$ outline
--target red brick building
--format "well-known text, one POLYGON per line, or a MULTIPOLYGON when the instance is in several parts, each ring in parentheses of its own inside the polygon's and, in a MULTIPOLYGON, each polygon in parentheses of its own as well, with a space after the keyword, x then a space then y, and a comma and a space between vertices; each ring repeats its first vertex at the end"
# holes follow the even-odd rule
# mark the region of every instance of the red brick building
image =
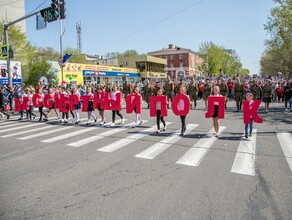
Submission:
POLYGON ((193 51, 191 49, 187 49, 176 46, 172 45, 174 44, 169 44, 168 48, 156 51, 150 52, 147 54, 149 55, 165 59, 167 60, 167 64, 165 67, 165 72, 174 80, 175 80, 179 81, 181 78, 186 79, 190 78, 194 76, 198 76, 202 74, 199 70, 199 67, 203 64, 204 60, 200 57, 193 51))

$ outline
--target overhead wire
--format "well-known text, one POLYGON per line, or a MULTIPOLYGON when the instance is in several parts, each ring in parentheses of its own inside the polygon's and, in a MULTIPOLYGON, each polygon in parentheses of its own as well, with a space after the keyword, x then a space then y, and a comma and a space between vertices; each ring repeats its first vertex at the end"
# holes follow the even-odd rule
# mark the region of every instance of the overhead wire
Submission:
POLYGON ((159 24, 176 16, 186 11, 191 9, 192 8, 205 1, 207 0, 200 0, 185 8, 181 9, 181 10, 170 15, 162 19, 147 26, 141 29, 131 33, 122 37, 97 47, 97 49, 100 48, 116 43, 123 40, 127 38, 138 34, 150 28, 159 24))

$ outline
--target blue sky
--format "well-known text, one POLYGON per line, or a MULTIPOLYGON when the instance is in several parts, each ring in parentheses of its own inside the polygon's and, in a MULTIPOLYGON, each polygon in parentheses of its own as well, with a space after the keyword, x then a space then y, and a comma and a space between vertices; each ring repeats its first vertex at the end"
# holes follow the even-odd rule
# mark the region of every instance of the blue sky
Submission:
MULTIPOLYGON (((82 53, 102 55, 108 52, 123 52, 130 49, 134 49, 141 53, 146 53, 167 47, 169 43, 196 51, 202 42, 210 41, 229 49, 235 49, 239 55, 244 67, 250 69, 251 74, 258 74, 260 70, 259 60, 264 50, 264 42, 268 37, 263 26, 266 22, 271 8, 276 5, 270 0, 157 0, 82 0, 66 0, 66 12, 67 16, 63 24, 66 30, 63 39, 63 48, 72 47, 77 49, 76 22, 80 21, 82 25, 82 53)), ((27 21, 27 35, 30 42, 34 45, 42 47, 52 47, 59 52, 59 22, 50 22, 45 30, 36 31, 36 20, 30 17, 27 21)), ((50 6, 52 0, 25 0, 26 14, 32 11, 44 2, 40 9, 50 6)))

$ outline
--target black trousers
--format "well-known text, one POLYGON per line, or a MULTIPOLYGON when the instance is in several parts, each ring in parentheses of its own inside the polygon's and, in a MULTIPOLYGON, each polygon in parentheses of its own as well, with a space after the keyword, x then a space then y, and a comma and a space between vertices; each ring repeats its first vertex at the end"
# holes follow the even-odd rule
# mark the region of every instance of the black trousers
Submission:
POLYGON ((46 118, 47 116, 46 115, 43 111, 43 106, 41 106, 40 108, 39 106, 40 119, 39 120, 43 119, 42 118, 42 116, 43 114, 46 118))
POLYGON ((26 111, 26 114, 27 118, 33 119, 32 118, 32 114, 34 117, 35 114, 33 112, 33 106, 29 106, 29 110, 26 111))
POLYGON ((115 117, 116 113, 122 120, 123 118, 122 114, 118 111, 112 110, 112 122, 115 123, 115 117))
POLYGON ((185 120, 186 120, 186 116, 180 116, 181 120, 182 126, 181 132, 184 133, 186 129, 186 125, 185 120))
POLYGON ((160 120, 162 122, 164 127, 166 126, 166 124, 164 118, 165 117, 161 117, 161 110, 156 110, 156 115, 157 129, 160 130, 160 120))

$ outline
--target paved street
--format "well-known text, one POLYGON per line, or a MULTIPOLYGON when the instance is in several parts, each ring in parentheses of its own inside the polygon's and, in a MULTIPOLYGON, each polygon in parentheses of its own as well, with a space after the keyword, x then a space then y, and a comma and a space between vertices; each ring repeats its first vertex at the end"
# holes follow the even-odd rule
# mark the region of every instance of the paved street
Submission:
MULTIPOLYGON (((212 136, 212 119, 204 119, 203 102, 199 102, 197 110, 192 110, 187 117, 187 131, 184 137, 178 136, 181 127, 179 117, 174 116, 170 109, 166 118, 168 125, 166 131, 156 135, 156 118, 149 118, 149 110, 144 108, 142 116, 144 121, 143 125, 132 129, 135 114, 122 113, 127 119, 124 124, 118 124, 113 128, 101 127, 96 124, 85 126, 85 121, 80 125, 60 124, 53 119, 45 123, 17 121, 18 115, 9 120, 0 121, 0 219, 6 220, 31 219, 128 219, 231 219, 291 219, 292 213, 292 114, 283 110, 283 103, 272 103, 270 112, 265 115, 262 109, 259 114, 264 120, 264 124, 254 124, 254 135, 248 140, 242 137, 244 129, 242 113, 235 113, 235 102, 228 103, 229 108, 220 124, 221 133, 219 139, 212 136)), ((106 111, 107 118, 111 119, 111 111, 106 111)), ((87 114, 83 113, 81 117, 85 118, 87 114)))

